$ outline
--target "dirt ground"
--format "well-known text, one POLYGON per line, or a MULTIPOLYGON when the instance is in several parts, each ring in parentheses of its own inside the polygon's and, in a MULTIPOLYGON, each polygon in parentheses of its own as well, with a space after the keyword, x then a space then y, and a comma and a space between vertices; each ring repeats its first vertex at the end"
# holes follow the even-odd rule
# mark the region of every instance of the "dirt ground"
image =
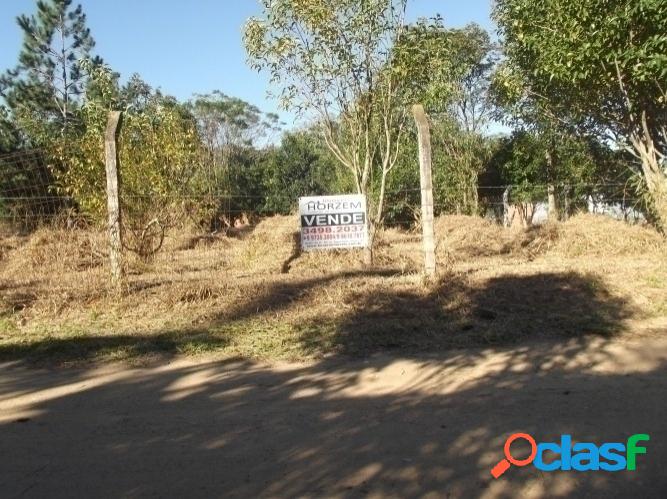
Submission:
POLYGON ((575 338, 505 347, 457 350, 409 358, 378 354, 363 360, 325 360, 294 364, 265 364, 244 359, 214 360, 183 358, 130 368, 125 364, 98 364, 70 369, 26 367, 20 360, 0 365, 0 497, 451 497, 455 498, 582 497, 667 497, 667 418, 667 339, 655 337, 629 341, 598 338, 575 338), (563 432, 582 442, 622 442, 634 433, 648 433, 647 454, 638 456, 637 472, 538 472, 534 467, 514 468, 495 481, 489 471, 502 457, 503 441, 514 432, 529 432, 539 441, 557 441, 563 432))

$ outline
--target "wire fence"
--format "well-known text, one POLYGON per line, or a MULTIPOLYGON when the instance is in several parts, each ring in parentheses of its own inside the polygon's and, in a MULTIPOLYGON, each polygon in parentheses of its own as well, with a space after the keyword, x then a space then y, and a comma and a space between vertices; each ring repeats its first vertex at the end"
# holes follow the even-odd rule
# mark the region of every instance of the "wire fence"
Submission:
MULTIPOLYGON (((297 196, 280 192, 268 194, 229 192, 218 183, 203 181, 203 191, 164 190, 150 194, 121 190, 120 198, 125 249, 130 259, 140 266, 162 262, 173 262, 181 258, 180 251, 198 247, 202 250, 219 243, 221 238, 242 238, 252 233, 259 223, 268 216, 294 214, 298 204, 297 196), (271 209, 270 206, 282 206, 288 209, 271 209)), ((84 263, 78 266, 104 266, 107 253, 105 181, 101 170, 93 191, 96 210, 86 210, 82 203, 60 186, 63 173, 47 151, 37 149, 0 156, 0 236, 27 234, 43 226, 62 231, 62 241, 74 244, 76 248, 53 253, 67 261, 67 250, 83 255, 84 263)), ((524 185, 477 185, 464 203, 447 197, 447 191, 441 192, 436 187, 434 209, 436 215, 448 213, 485 216, 501 223, 505 222, 514 205, 521 205, 524 212, 531 214, 531 222, 538 223, 546 219, 546 207, 549 185, 530 185, 530 199, 526 201, 524 185)), ((569 208, 605 214, 620 219, 635 222, 643 220, 640 208, 642 200, 626 183, 582 183, 557 186, 560 193, 578 191, 579 198, 568 200, 569 208)), ((387 209, 383 222, 386 226, 419 227, 421 188, 416 186, 386 190, 387 209)), ((298 218, 293 216, 284 223, 293 224, 286 232, 297 231, 298 218)), ((288 251, 297 244, 291 240, 285 242, 288 251)), ((214 261, 220 257, 211 253, 206 257, 214 261)), ((188 268, 187 262, 182 262, 184 270, 188 268)))
MULTIPOLYGON (((273 192, 269 195, 228 192, 228 188, 221 189, 217 171, 214 179, 205 180, 203 192, 164 191, 147 195, 121 191, 121 203, 125 214, 124 221, 125 229, 137 239, 154 238, 156 231, 162 232, 182 224, 187 220, 200 226, 202 231, 214 233, 236 227, 251 225, 263 217, 296 211, 297 201, 296 196, 273 192), (281 206, 278 210, 266 206, 281 206)), ((104 198, 104 183, 102 178, 98 179, 98 213, 92 215, 58 186, 58 166, 50 163, 48 151, 34 149, 0 156, 0 229, 5 233, 34 230, 38 226, 48 224, 68 228, 97 225, 103 220, 104 198)), ((437 215, 447 213, 484 215, 501 223, 510 204, 531 202, 540 212, 540 206, 547 202, 549 185, 543 184, 529 185, 478 185, 475 192, 463 203, 450 199, 436 188, 434 210, 437 215), (515 191, 523 194, 514 196, 515 191)), ((588 191, 589 195, 566 200, 569 208, 604 213, 616 218, 632 221, 642 220, 641 209, 643 201, 627 183, 578 183, 556 185, 557 190, 563 193, 588 191)), ((420 187, 389 189, 386 193, 388 208, 383 222, 388 225, 410 226, 419 222, 420 187)), ((144 248, 145 242, 135 241, 134 248, 144 248)), ((161 244, 149 243, 148 248, 161 247, 161 244)), ((221 184, 229 186, 229 178, 221 184)))
MULTIPOLYGON (((155 287, 167 284, 178 290, 175 307, 218 289, 220 282, 235 283, 239 280, 287 273, 293 265, 317 265, 320 257, 323 270, 331 270, 326 255, 300 258, 299 219, 296 215, 298 194, 276 191, 271 193, 228 191, 229 182, 207 181, 204 176, 203 190, 142 190, 138 193, 121 185, 120 197, 123 246, 124 285, 132 292, 149 293, 155 287)), ((67 303, 93 303, 110 292, 110 250, 106 211, 106 181, 102 165, 86 195, 71 195, 62 187, 63 173, 50 151, 32 150, 0 156, 0 310, 21 310, 35 300, 52 313, 68 308, 67 303)), ((421 190, 417 185, 387 189, 384 225, 401 228, 391 237, 400 237, 400 244, 383 245, 381 250, 394 252, 382 257, 399 263, 401 269, 420 269, 422 257, 419 233, 421 190)), ((434 210, 436 214, 482 215, 503 224, 515 204, 526 204, 517 194, 526 193, 525 185, 480 185, 468 190, 465 202, 436 188, 434 210)), ((573 190, 587 194, 571 202, 579 209, 602 213, 629 221, 641 221, 640 199, 629 186, 618 182, 559 186, 559 192, 573 190)), ((531 209, 524 209, 536 224, 546 217, 548 185, 531 185, 531 209)), ((344 255, 346 265, 362 255, 344 255)), ((304 196, 318 193, 302 192, 304 196)))
POLYGON ((40 223, 56 218, 73 205, 72 200, 57 193, 55 180, 52 168, 48 161, 48 156, 44 151, 35 149, 0 156, 0 220, 7 226, 20 229, 31 228, 40 223))

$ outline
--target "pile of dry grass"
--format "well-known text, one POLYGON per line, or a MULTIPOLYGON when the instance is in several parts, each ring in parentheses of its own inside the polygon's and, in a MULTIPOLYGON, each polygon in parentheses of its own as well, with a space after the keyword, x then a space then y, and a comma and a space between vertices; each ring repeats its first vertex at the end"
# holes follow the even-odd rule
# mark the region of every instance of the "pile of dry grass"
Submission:
POLYGON ((600 215, 580 214, 562 223, 549 223, 524 230, 506 229, 499 225, 479 217, 461 216, 440 216, 435 223, 435 228, 438 245, 437 257, 441 262, 466 260, 483 257, 512 256, 533 259, 541 255, 550 255, 564 257, 592 256, 599 257, 642 255, 660 253, 667 254, 666 240, 651 227, 632 225, 600 215))
POLYGON ((511 252, 513 244, 514 234, 493 222, 479 217, 457 215, 441 216, 436 219, 434 228, 437 242, 436 257, 438 261, 447 264, 476 258, 503 255, 511 252))
POLYGON ((263 220, 255 227, 249 230, 248 234, 240 234, 236 242, 231 249, 233 254, 230 265, 236 270, 259 274, 264 273, 274 274, 283 272, 283 266, 298 250, 299 245, 298 232, 298 221, 296 216, 275 216, 263 220))
POLYGON ((0 300, 0 313, 20 311, 21 317, 12 317, 19 322, 34 320, 49 323, 53 318, 61 315, 66 309, 82 311, 92 303, 101 299, 106 293, 106 284, 108 280, 106 246, 106 239, 101 232, 85 230, 70 230, 41 227, 28 236, 11 239, 10 249, 0 263, 0 281, 3 285, 0 300))
POLYGON ((44 227, 39 229, 28 237, 23 238, 22 244, 11 245, 2 270, 4 274, 17 277, 35 275, 57 279, 64 279, 65 275, 74 272, 85 271, 103 266, 106 261, 106 241, 102 233, 91 231, 69 230, 56 230, 44 227))
POLYGON ((0 240, 0 263, 15 249, 22 244, 21 238, 14 236, 9 236, 0 240))
MULTIPOLYGON (((283 274, 292 273, 298 275, 318 274, 359 270, 364 267, 362 250, 341 250, 302 252, 300 248, 300 235, 297 216, 275 216, 263 220, 246 236, 239 239, 231 249, 233 256, 231 266, 237 269, 255 274, 283 274)), ((415 269, 415 257, 419 256, 419 240, 402 231, 395 229, 378 232, 375 259, 376 266, 409 272, 415 269)))
POLYGON ((559 225, 558 230, 558 237, 550 250, 553 254, 570 257, 587 256, 597 256, 601 257, 642 255, 660 253, 667 255, 667 245, 665 239, 652 228, 646 226, 632 225, 600 215, 580 214, 559 225))
POLYGON ((663 239, 650 229, 625 224, 602 217, 582 215, 562 224, 548 224, 525 231, 507 229, 479 217, 445 216, 436 219, 437 257, 441 275, 438 283, 427 283, 417 275, 423 264, 421 233, 388 228, 378 233, 374 270, 364 269, 362 250, 301 253, 297 216, 278 216, 223 234, 205 235, 193 228, 171 229, 160 253, 147 263, 128 256, 125 293, 109 293, 105 232, 90 230, 40 229, 28 236, 1 239, 0 269, 0 345, 47 337, 92 336, 96 334, 166 336, 165 345, 185 339, 187 331, 205 335, 218 330, 210 348, 225 348, 228 353, 269 357, 331 351, 335 340, 352 333, 360 349, 388 344, 402 345, 412 337, 441 338, 443 344, 466 339, 471 327, 492 337, 510 335, 516 323, 543 320, 538 312, 533 313, 533 299, 542 299, 542 307, 551 307, 556 323, 571 312, 571 299, 560 310, 551 297, 573 281, 582 297, 595 302, 598 287, 608 293, 601 301, 631 303, 639 312, 633 330, 658 328, 664 317, 667 304, 664 300, 667 266, 654 254, 666 250, 663 239), (508 312, 505 322, 491 317, 508 312), (551 288, 544 292, 545 281, 551 288))

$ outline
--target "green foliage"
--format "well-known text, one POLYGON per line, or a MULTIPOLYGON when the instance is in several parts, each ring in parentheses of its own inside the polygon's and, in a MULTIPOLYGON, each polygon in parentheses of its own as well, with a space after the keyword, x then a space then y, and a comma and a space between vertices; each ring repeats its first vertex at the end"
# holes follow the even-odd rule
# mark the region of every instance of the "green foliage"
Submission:
POLYGON ((487 91, 490 74, 496 63, 495 47, 491 42, 489 34, 478 25, 472 24, 460 29, 447 29, 440 16, 430 19, 422 19, 410 26, 402 36, 394 49, 393 71, 400 77, 403 96, 406 103, 423 105, 433 118, 444 114, 457 117, 463 128, 468 131, 477 131, 485 125, 490 115, 491 106, 487 98, 487 91))
POLYGON ((361 3, 356 0, 260 0, 264 16, 251 18, 245 26, 244 40, 251 68, 269 71, 272 82, 281 84, 280 101, 284 108, 302 111, 319 111, 328 108, 332 115, 344 112, 339 106, 352 107, 359 105, 358 98, 373 91, 378 69, 387 63, 393 37, 405 6, 405 0, 369 0, 361 3), (333 88, 342 92, 341 98, 330 93, 333 88))
POLYGON ((275 114, 265 113, 255 106, 241 99, 228 96, 217 90, 209 94, 197 95, 189 105, 192 113, 196 117, 202 138, 208 149, 221 151, 227 148, 242 146, 252 146, 271 132, 276 130, 278 123, 278 118, 275 114))
POLYGON ((478 133, 462 129, 456 121, 443 121, 435 124, 432 134, 432 138, 434 150, 433 173, 434 185, 434 194, 437 206, 436 213, 452 213, 472 215, 480 215, 480 206, 478 196, 479 177, 486 165, 490 155, 489 139, 478 133))
MULTIPOLYGON (((403 98, 408 102, 424 104, 431 116, 434 195, 436 202, 436 212, 477 214, 479 209, 477 191, 478 178, 490 153, 487 139, 481 133, 489 121, 492 107, 487 97, 490 73, 495 64, 495 49, 487 32, 473 24, 461 29, 446 29, 440 16, 429 20, 422 19, 408 28, 396 46, 394 67, 402 79, 403 98)), ((392 188, 402 190, 419 187, 419 168, 417 160, 416 133, 409 133, 401 146, 401 153, 397 175, 405 181, 404 187, 392 182, 392 188)), ((394 218, 404 220, 419 210, 419 192, 410 191, 393 195, 390 204, 399 203, 391 211, 396 214, 394 218)))
POLYGON ((651 125, 665 124, 666 108, 664 82, 667 76, 667 4, 661 0, 626 0, 611 2, 604 0, 566 0, 555 2, 535 2, 528 0, 499 0, 496 5, 495 16, 504 39, 507 58, 502 74, 502 84, 516 100, 522 96, 536 98, 554 114, 580 123, 595 126, 601 134, 606 128, 627 136, 632 114, 644 111, 648 113, 651 125), (631 109, 625 104, 628 97, 632 104, 631 109), (619 79, 623 82, 627 95, 622 90, 619 79))
POLYGON ((525 129, 519 129, 510 137, 501 138, 495 146, 495 150, 487 166, 487 173, 492 172, 498 175, 498 185, 512 186, 511 197, 512 202, 544 202, 547 198, 547 184, 554 185, 563 205, 573 210, 582 205, 588 196, 610 200, 621 200, 625 197, 636 197, 630 181, 631 172, 627 167, 628 156, 620 152, 614 152, 607 147, 592 139, 585 139, 564 135, 558 137, 525 129), (552 154, 552 162, 549 166, 548 154, 552 154))
POLYGON ((20 143, 20 137, 17 126, 10 112, 4 105, 0 105, 0 154, 11 152, 17 149, 20 143))
POLYGON ((396 225, 409 226, 419 218, 419 212, 421 204, 420 179, 420 170, 418 158, 417 132, 415 126, 402 136, 397 164, 387 183, 386 206, 384 221, 386 225, 396 225))
MULTIPOLYGON (((37 13, 33 16, 21 15, 16 19, 24 37, 17 67, 0 77, 0 92, 30 142, 40 144, 54 134, 67 129, 73 122, 72 118, 79 105, 88 77, 81 64, 83 59, 90 59, 94 41, 86 24, 86 18, 81 6, 72 7, 72 0, 39 0, 37 4, 37 13)), ((102 63, 100 59, 95 59, 96 64, 102 63)))
POLYGON ((0 219, 18 230, 30 230, 40 224, 42 220, 54 215, 60 210, 67 207, 66 200, 58 198, 53 191, 54 179, 48 165, 46 156, 39 150, 22 151, 17 150, 8 154, 0 155, 0 219))
POLYGON ((403 97, 408 104, 422 104, 430 114, 446 112, 450 103, 458 91, 457 83, 468 69, 466 65, 459 65, 456 59, 457 52, 451 41, 451 31, 445 28, 442 18, 438 17, 431 20, 421 19, 414 25, 409 26, 394 48, 393 70, 400 79, 403 97))
MULTIPOLYGON (((279 0, 260 0, 264 12, 261 17, 251 18, 245 26, 244 40, 251 68, 268 72, 272 84, 280 88, 280 103, 286 109, 309 115, 321 130, 325 143, 339 164, 350 172, 357 192, 368 196, 371 248, 376 228, 384 213, 384 194, 388 179, 397 162, 398 149, 407 118, 406 108, 400 97, 401 78, 392 70, 394 45, 404 31, 404 16, 407 0, 279 0)), ((371 252, 366 252, 366 262, 371 263, 371 252)))
POLYGON ((228 96, 217 90, 209 94, 197 95, 187 106, 195 119, 202 147, 203 161, 203 169, 198 177, 200 184, 197 190, 205 195, 200 204, 208 206, 208 216, 201 217, 204 224, 209 223, 214 230, 227 223, 231 223, 242 212, 257 211, 261 202, 262 190, 262 172, 260 163, 264 155, 256 149, 260 142, 278 130, 279 123, 277 114, 264 113, 258 108, 240 99, 228 96))
POLYGON ((266 212, 288 214, 296 208, 296 202, 301 196, 335 194, 348 192, 354 188, 352 179, 346 172, 336 168, 336 162, 324 145, 322 139, 311 131, 304 131, 284 134, 280 147, 268 152, 263 162, 262 167, 264 174, 265 201, 263 207, 266 212))
POLYGON ((546 182, 552 179, 547 179, 547 167, 546 152, 550 146, 545 141, 543 137, 526 130, 518 130, 510 137, 502 138, 492 159, 492 167, 497 169, 500 179, 500 186, 511 186, 512 202, 540 202, 545 200, 547 196, 546 182))
POLYGON ((494 14, 504 39, 506 60, 498 74, 495 87, 500 98, 514 113, 528 122, 550 121, 552 127, 556 125, 593 134, 602 142, 614 141, 618 148, 628 149, 635 157, 634 165, 650 195, 650 201, 663 229, 667 228, 667 174, 663 168, 667 148, 667 3, 662 0, 567 0, 536 2, 528 0, 498 0, 494 14))
MULTIPOLYGON (((155 217, 163 225, 169 224, 176 204, 181 202, 180 197, 186 194, 195 194, 190 189, 196 185, 200 162, 200 144, 195 121, 184 106, 158 93, 149 92, 140 109, 129 108, 125 113, 119 143, 122 190, 121 200, 130 225, 142 227, 155 217)), ((75 200, 82 211, 96 220, 103 220, 106 208, 106 188, 103 139, 109 107, 115 105, 115 99, 131 99, 118 89, 112 73, 107 68, 99 67, 93 72, 100 99, 86 100, 76 114, 77 119, 83 126, 83 133, 72 132, 53 143, 54 156, 61 167, 56 169, 56 177, 60 191, 75 200)))

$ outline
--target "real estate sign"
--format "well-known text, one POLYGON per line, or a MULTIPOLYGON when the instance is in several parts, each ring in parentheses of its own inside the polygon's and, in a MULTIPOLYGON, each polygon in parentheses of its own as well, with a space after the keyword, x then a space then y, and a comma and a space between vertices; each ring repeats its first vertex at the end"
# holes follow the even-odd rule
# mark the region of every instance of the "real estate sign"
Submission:
POLYGON ((301 230, 301 247, 303 251, 343 248, 362 248, 368 245, 368 229, 366 217, 366 200, 364 195, 339 195, 335 196, 305 197, 300 198, 299 203, 301 230))

